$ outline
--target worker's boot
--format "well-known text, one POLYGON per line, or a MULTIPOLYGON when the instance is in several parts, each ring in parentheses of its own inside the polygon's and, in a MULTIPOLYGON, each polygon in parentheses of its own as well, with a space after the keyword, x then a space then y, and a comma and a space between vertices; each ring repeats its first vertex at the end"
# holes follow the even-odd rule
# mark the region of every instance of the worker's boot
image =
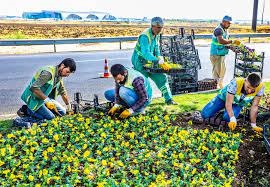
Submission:
POLYGON ((27 116, 27 105, 23 105, 17 112, 17 114, 18 116, 23 117, 27 116))
POLYGON ((166 101, 166 104, 169 105, 179 105, 172 99, 170 99, 166 101))

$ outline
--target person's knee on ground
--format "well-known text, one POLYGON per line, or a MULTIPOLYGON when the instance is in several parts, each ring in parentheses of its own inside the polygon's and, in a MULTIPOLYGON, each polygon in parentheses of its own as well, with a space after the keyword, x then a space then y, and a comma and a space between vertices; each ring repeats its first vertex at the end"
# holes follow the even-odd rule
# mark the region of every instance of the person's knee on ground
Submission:
POLYGON ((225 102, 220 99, 220 98, 216 96, 216 97, 213 98, 210 102, 206 104, 202 110, 201 114, 202 118, 206 119, 207 118, 213 117, 216 114, 221 110, 225 108, 225 102))
POLYGON ((204 120, 205 119, 212 117, 213 115, 210 114, 206 108, 203 108, 201 112, 201 116, 204 120))
POLYGON ((51 120, 55 118, 56 117, 52 112, 48 112, 48 113, 44 115, 44 119, 51 120))

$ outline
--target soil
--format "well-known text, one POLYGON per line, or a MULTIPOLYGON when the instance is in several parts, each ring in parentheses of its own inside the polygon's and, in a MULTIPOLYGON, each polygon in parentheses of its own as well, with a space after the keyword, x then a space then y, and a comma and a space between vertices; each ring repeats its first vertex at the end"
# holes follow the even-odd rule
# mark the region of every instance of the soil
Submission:
MULTIPOLYGON (((233 186, 250 186, 254 187, 261 186, 270 187, 270 153, 268 153, 264 144, 262 135, 255 133, 247 123, 244 118, 242 115, 238 121, 238 124, 235 130, 235 133, 242 133, 242 141, 238 150, 239 152, 239 158, 238 162, 236 166, 236 171, 237 175, 234 181, 233 186)), ((205 121, 202 123, 193 123, 191 126, 190 120, 194 119, 193 118, 193 113, 187 113, 181 114, 176 116, 176 120, 172 124, 186 128, 188 127, 200 130, 201 129, 208 129, 212 131, 230 131, 226 123, 220 126, 214 125, 210 125, 209 122, 205 121)), ((263 127, 263 120, 258 123, 258 127, 259 126, 263 127)))
MULTIPOLYGON (((0 20, 0 38, 6 38, 6 36, 12 35, 29 39, 47 39, 70 38, 76 38, 99 37, 106 37, 129 36, 137 36, 145 29, 149 27, 149 23, 140 23, 100 22, 77 22, 61 21, 57 22, 27 21, 6 21, 0 20)), ((174 35, 179 34, 179 28, 185 28, 185 33, 191 33, 191 29, 193 29, 195 34, 202 34, 211 33, 218 23, 212 22, 208 23, 204 22, 174 22, 166 21, 166 24, 163 30, 163 35, 174 35)), ((252 32, 250 25, 239 25, 235 24, 230 27, 230 33, 247 33, 252 32)), ((257 33, 268 33, 270 30, 269 24, 264 26, 257 26, 257 33)))

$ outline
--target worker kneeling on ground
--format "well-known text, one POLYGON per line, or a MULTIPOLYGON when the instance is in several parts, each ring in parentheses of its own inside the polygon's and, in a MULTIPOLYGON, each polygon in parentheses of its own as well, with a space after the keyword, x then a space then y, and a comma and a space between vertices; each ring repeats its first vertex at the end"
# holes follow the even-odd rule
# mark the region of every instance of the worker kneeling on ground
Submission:
POLYGON ((247 78, 237 78, 232 80, 228 85, 221 89, 219 94, 206 105, 203 109, 201 114, 204 119, 208 118, 213 117, 216 113, 225 108, 225 113, 224 111, 223 119, 229 123, 228 125, 231 130, 234 130, 237 124, 236 118, 239 116, 241 109, 251 103, 250 113, 250 117, 251 125, 254 130, 258 132, 262 132, 262 128, 256 126, 256 120, 258 111, 258 107, 260 100, 264 93, 265 87, 261 80, 260 76, 255 73, 250 73, 247 78))
POLYGON ((122 112, 119 117, 123 119, 136 114, 140 113, 144 114, 145 107, 151 103, 152 97, 152 88, 148 79, 144 75, 137 71, 133 69, 125 67, 120 64, 115 64, 111 67, 110 71, 112 75, 115 80, 115 89, 108 90, 104 93, 106 99, 112 102, 115 102, 114 106, 109 110, 109 115, 113 115, 122 107, 128 108, 122 112))
POLYGON ((50 120, 54 118, 55 114, 62 115, 66 114, 66 111, 71 112, 71 106, 68 97, 67 92, 64 86, 62 77, 68 77, 70 74, 75 72, 76 68, 76 64, 74 60, 69 58, 63 60, 60 64, 56 66, 51 66, 53 65, 43 67, 38 70, 22 94, 21 99, 26 103, 27 107, 25 106, 19 109, 17 113, 20 116, 30 116, 41 120, 46 119, 50 120), (57 95, 61 95, 63 100, 66 105, 67 110, 59 103, 55 99, 57 95))

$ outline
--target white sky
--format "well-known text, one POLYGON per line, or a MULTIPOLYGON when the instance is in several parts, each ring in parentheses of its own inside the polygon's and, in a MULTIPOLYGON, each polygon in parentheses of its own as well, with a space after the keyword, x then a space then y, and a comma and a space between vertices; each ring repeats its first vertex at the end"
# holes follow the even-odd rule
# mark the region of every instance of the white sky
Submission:
MULTIPOLYGON (((0 0, 0 15, 16 15, 21 16, 24 11, 58 10, 67 11, 96 11, 107 12, 117 17, 126 17, 141 18, 146 17, 151 18, 155 16, 159 16, 165 18, 173 18, 210 19, 221 19, 226 14, 232 16, 233 20, 252 20, 253 4, 253 0, 226 0, 222 1, 216 0, 161 0, 157 1, 147 0, 74 0, 0 0)), ((264 20, 270 20, 270 0, 265 0, 265 7, 264 20)), ((263 0, 259 0, 258 16, 258 20, 261 20, 262 16, 263 0)))

